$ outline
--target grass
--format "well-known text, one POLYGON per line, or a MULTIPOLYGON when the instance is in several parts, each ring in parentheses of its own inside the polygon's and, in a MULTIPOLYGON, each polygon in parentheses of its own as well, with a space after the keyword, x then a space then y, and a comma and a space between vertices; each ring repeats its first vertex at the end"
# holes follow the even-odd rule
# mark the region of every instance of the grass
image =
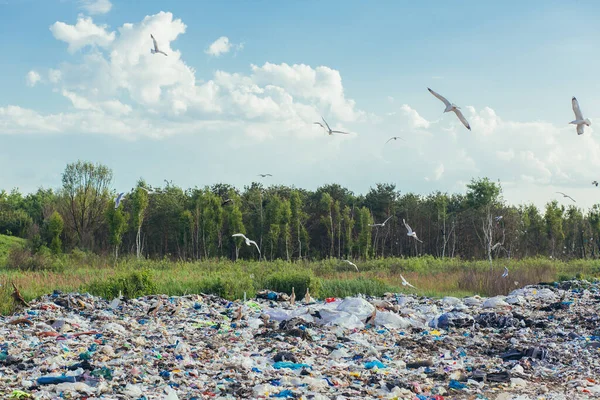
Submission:
MULTIPOLYGON (((497 260, 492 271, 488 262, 453 259, 436 259, 432 257, 379 259, 362 262, 356 260, 360 273, 347 264, 334 260, 289 263, 281 260, 270 262, 225 261, 177 262, 165 260, 138 260, 131 258, 120 260, 116 267, 111 260, 78 251, 59 257, 43 258, 39 266, 34 262, 27 263, 27 271, 10 264, 14 260, 22 260, 28 254, 15 256, 18 250, 14 250, 10 257, 6 257, 6 252, 0 245, 0 254, 5 254, 0 266, 0 313, 7 314, 13 310, 11 283, 15 283, 27 301, 56 290, 88 292, 110 299, 120 291, 129 296, 159 293, 178 295, 194 293, 213 293, 229 299, 242 299, 245 291, 250 299, 260 290, 268 289, 290 293, 293 286, 298 298, 302 298, 307 287, 315 298, 343 297, 359 293, 376 296, 389 292, 396 293, 405 292, 432 297, 506 294, 514 288, 541 282, 549 282, 573 278, 596 278, 600 276, 600 260, 574 260, 568 262, 538 258, 519 260, 497 260), (403 286, 400 274, 415 286, 416 290, 403 286), (509 278, 500 278, 505 265, 509 268, 509 278)), ((22 242, 0 236, 1 243, 21 244, 22 242)))
POLYGON ((16 247, 23 247, 25 244, 25 240, 21 238, 11 236, 1 235, 0 233, 0 266, 2 266, 6 259, 11 248, 16 247))

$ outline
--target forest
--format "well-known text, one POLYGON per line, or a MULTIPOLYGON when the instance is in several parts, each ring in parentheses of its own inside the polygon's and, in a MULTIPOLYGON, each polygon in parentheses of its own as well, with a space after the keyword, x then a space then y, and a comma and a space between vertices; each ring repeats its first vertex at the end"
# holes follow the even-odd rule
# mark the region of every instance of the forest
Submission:
POLYGON ((313 190, 254 182, 240 189, 225 183, 185 189, 166 181, 163 187, 151 187, 141 178, 136 187, 124 193, 118 208, 114 206, 117 193, 112 186, 113 172, 107 166, 84 161, 67 164, 62 176, 62 188, 39 188, 36 193, 22 194, 17 189, 0 191, 0 234, 27 238, 27 250, 32 254, 40 252, 59 254, 77 249, 117 259, 122 256, 187 261, 214 259, 278 260, 367 259, 390 257, 410 257, 424 255, 493 261, 499 258, 517 259, 539 256, 568 260, 576 258, 595 258, 599 257, 600 203, 589 210, 581 210, 575 204, 563 205, 555 200, 549 201, 541 211, 532 204, 510 205, 503 200, 501 183, 484 178, 472 178, 465 193, 449 193, 436 192, 423 196, 388 183, 377 183, 365 194, 357 194, 337 184, 325 185, 313 190), (231 236, 236 233, 242 233, 259 244, 260 256, 255 246, 247 246, 243 238, 231 236), (408 236, 403 219, 411 226, 423 244, 408 236), (384 226, 371 226, 388 220, 384 226))

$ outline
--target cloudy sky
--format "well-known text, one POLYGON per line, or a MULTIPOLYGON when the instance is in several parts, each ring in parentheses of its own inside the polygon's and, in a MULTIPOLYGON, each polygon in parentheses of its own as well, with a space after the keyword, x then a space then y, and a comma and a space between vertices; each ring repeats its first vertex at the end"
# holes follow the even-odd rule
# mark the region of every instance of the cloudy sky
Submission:
POLYGON ((433 2, 381 1, 373 4, 360 1, 225 1, 0 0, 0 188, 32 191, 41 186, 57 188, 65 165, 78 159, 104 163, 114 170, 116 190, 129 190, 140 176, 156 187, 166 179, 185 188, 223 182, 243 187, 262 173, 274 174, 269 182, 313 189, 327 183, 338 183, 362 194, 377 182, 395 183, 400 191, 427 194, 434 191, 463 192, 471 178, 485 176, 502 182, 505 200, 516 204, 532 202, 539 206, 555 198, 566 204, 555 191, 570 193, 584 209, 600 201, 600 188, 592 187, 591 180, 600 179, 600 79, 600 24, 600 2, 586 1, 433 2), (453 113, 443 114, 444 105, 426 90, 430 87, 461 107, 473 130, 466 130, 453 113), (570 97, 577 96, 585 117, 593 121, 582 136, 576 135, 570 97), (328 136, 314 123, 322 115, 334 129, 350 131, 351 135, 328 136), (151 32, 167 55, 151 54, 151 32), (383 145, 389 136, 405 138, 383 145))

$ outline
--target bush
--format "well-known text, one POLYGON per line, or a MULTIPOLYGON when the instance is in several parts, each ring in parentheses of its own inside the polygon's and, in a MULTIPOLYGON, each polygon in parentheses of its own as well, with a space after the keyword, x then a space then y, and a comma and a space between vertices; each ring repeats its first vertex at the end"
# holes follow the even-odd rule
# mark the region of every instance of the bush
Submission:
POLYGON ((319 296, 321 288, 321 280, 315 276, 311 270, 300 270, 296 271, 279 272, 271 275, 266 279, 266 288, 278 292, 283 292, 291 295, 292 287, 294 288, 297 298, 302 298, 305 294, 308 287, 311 294, 315 299, 319 296))
POLYGON ((109 299, 116 297, 120 294, 130 298, 134 298, 157 293, 157 285, 150 270, 132 271, 131 272, 118 276, 110 278, 106 281, 98 281, 92 282, 89 286, 88 291, 93 294, 109 299))
POLYGON ((25 247, 14 247, 9 251, 6 262, 6 267, 10 269, 29 271, 60 270, 60 263, 55 263, 55 261, 52 257, 48 248, 43 245, 35 254, 29 249, 25 247))

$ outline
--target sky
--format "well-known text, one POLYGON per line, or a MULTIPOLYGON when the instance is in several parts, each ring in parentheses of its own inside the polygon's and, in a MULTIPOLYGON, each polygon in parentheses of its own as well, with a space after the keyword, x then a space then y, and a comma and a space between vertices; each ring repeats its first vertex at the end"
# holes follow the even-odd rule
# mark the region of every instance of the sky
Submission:
POLYGON ((600 201, 600 187, 591 186, 592 180, 600 180, 600 100, 596 75, 600 67, 600 24, 600 3, 593 1, 430 2, 337 0, 275 1, 232 1, 0 0, 0 188, 28 193, 40 187, 59 189, 66 164, 80 159, 106 165, 113 170, 115 191, 128 191, 140 177, 156 188, 168 181, 185 188, 228 182, 241 189, 254 181, 313 189, 335 182, 360 195, 379 183, 394 183, 401 193, 464 193, 471 178, 485 177, 501 182, 504 199, 511 204, 533 203, 540 208, 553 199, 568 206, 572 201, 554 192, 569 193, 584 211, 600 201), (469 132, 452 113, 443 113, 445 105, 427 91, 428 86, 459 106, 472 127, 469 132), (571 98, 577 96, 584 116, 593 122, 580 137, 576 134, 571 98), (315 123, 323 116, 333 128, 351 133, 331 136, 315 123), (167 56, 151 53, 152 33, 167 56), (392 135, 404 138, 385 144, 392 135), (261 181, 259 173, 274 175, 261 181))

